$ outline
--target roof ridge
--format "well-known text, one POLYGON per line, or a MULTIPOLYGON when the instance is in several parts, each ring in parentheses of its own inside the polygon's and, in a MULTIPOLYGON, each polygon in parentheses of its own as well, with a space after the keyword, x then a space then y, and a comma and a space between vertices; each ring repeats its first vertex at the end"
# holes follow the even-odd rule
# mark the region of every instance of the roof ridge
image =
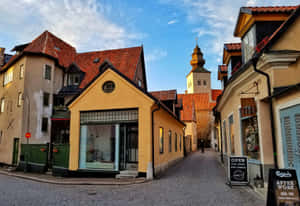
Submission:
POLYGON ((119 48, 113 49, 101 50, 95 51, 83 52, 79 52, 75 53, 78 55, 83 54, 95 53, 100 52, 113 51, 122 50, 129 49, 142 48, 142 46, 137 46, 133 47, 129 47, 119 48))
POLYGON ((50 34, 53 38, 59 39, 58 40, 63 42, 65 44, 72 48, 76 51, 76 48, 69 43, 65 41, 59 37, 55 35, 51 32, 48 31, 48 30, 44 31, 48 33, 46 34, 50 34))

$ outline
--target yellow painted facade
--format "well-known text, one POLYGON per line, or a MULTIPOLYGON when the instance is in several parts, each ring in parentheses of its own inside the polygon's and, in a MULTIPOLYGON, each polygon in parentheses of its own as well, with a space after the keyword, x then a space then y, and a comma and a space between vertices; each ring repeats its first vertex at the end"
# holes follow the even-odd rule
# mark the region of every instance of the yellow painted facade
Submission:
MULTIPOLYGON (((157 107, 154 100, 138 89, 114 71, 110 69, 108 69, 100 76, 69 105, 69 109, 71 113, 70 128, 70 148, 69 169, 74 171, 79 168, 79 152, 80 130, 80 112, 83 111, 107 110, 122 109, 127 109, 131 108, 138 109, 138 172, 147 172, 147 169, 152 162, 152 110, 157 107), (103 93, 102 86, 105 81, 113 81, 115 84, 115 90, 111 93, 103 93)), ((159 134, 159 127, 169 128, 183 136, 183 126, 168 113, 161 108, 159 111, 155 112, 154 119, 154 130, 155 138, 154 142, 155 146, 155 166, 157 167, 164 163, 179 157, 181 156, 181 152, 174 153, 174 155, 167 154, 165 155, 160 155, 158 150, 159 146, 158 142, 159 134)))
POLYGON ((192 121, 188 122, 186 122, 185 135, 186 136, 190 136, 192 138, 191 143, 192 143, 191 145, 191 149, 192 151, 196 151, 197 149, 198 138, 197 137, 197 126, 196 122, 192 121))

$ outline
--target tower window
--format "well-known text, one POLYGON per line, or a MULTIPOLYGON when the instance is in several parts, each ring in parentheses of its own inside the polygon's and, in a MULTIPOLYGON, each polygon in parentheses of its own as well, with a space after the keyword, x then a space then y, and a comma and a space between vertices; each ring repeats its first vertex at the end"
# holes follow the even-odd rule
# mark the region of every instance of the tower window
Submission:
POLYGON ((203 80, 203 85, 206 85, 206 80, 203 80))
POLYGON ((201 81, 199 79, 197 82, 198 85, 201 85, 201 81))

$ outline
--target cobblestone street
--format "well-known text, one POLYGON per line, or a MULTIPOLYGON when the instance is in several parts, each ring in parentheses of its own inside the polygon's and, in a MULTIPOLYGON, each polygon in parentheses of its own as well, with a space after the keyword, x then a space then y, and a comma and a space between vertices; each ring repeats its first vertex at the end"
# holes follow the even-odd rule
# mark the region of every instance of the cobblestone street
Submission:
POLYGON ((0 200, 1 206, 22 205, 22 206, 33 205, 96 205, 134 205, 138 206, 145 205, 204 205, 219 206, 251 206, 261 206, 265 205, 264 201, 250 189, 247 187, 237 187, 230 189, 225 183, 225 175, 224 170, 217 161, 215 152, 209 151, 203 154, 199 152, 194 153, 186 158, 176 166, 168 170, 163 177, 154 181, 137 185, 125 186, 67 186, 47 184, 20 179, 3 175, 0 175, 0 200))

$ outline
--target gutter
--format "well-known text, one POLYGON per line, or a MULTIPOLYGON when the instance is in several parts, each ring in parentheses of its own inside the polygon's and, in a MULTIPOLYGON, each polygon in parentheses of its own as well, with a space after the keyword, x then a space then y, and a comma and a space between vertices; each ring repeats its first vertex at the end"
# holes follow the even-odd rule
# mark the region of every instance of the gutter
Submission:
POLYGON ((161 107, 159 102, 156 104, 158 104, 158 108, 153 109, 152 112, 152 166, 153 178, 155 178, 155 165, 154 150, 154 113, 159 110, 160 110, 161 107))
POLYGON ((273 151, 274 163, 275 169, 278 169, 277 149, 276 145, 277 145, 275 134, 275 127, 273 111, 273 98, 271 90, 271 87, 270 76, 266 73, 262 71, 257 69, 257 63, 262 53, 260 53, 256 55, 251 59, 252 64, 254 68, 254 71, 266 77, 267 81, 268 92, 269 104, 269 108, 271 124, 271 131, 272 139, 273 151))

